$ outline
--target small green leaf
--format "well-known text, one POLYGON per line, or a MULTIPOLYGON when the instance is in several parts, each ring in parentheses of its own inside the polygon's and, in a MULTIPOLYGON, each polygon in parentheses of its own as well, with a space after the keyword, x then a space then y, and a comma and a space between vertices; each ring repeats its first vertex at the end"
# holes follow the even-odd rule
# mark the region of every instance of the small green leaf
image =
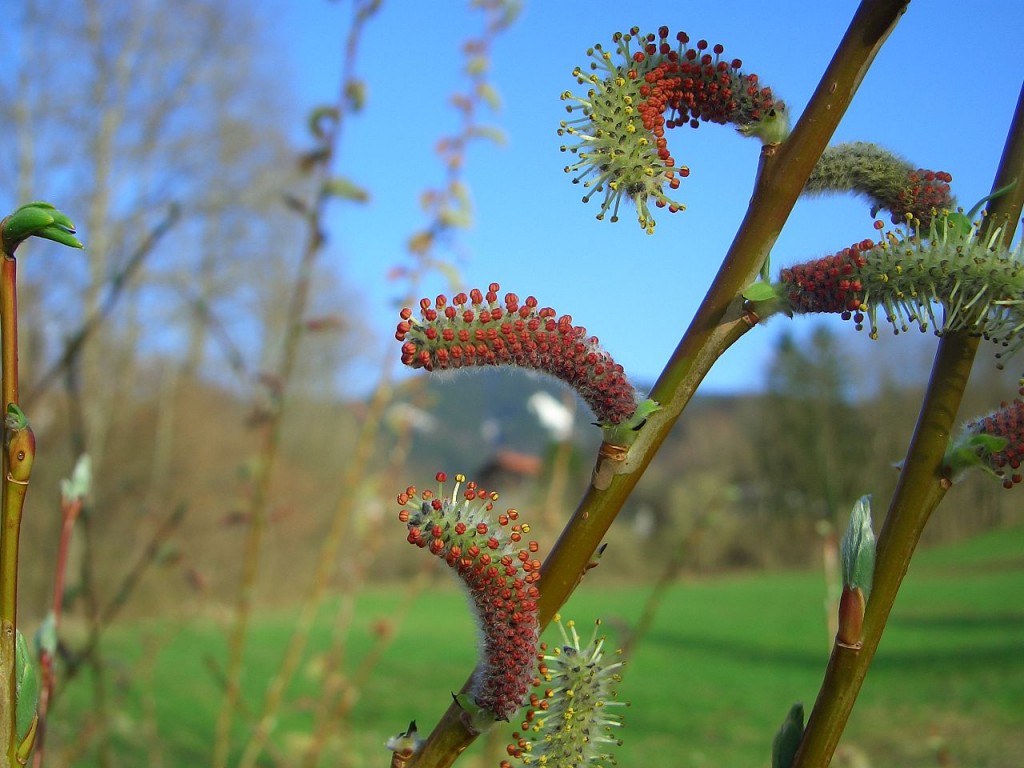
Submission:
POLYGON ((343 177, 334 177, 326 181, 322 189, 323 193, 328 196, 361 203, 365 203, 369 201, 370 195, 366 189, 343 177))
POLYGON ((40 654, 45 653, 52 658, 56 655, 58 643, 58 638, 56 624, 56 616, 52 608, 40 624, 35 634, 34 640, 37 650, 40 654))
POLYGON ((953 482, 959 482, 970 469, 980 469, 994 478, 999 477, 988 463, 992 455, 1004 449, 1009 442, 1007 438, 983 433, 977 434, 963 435, 950 445, 943 458, 943 468, 949 479, 953 482))
POLYGON ((17 432, 28 428, 29 424, 27 417, 18 405, 10 402, 7 407, 5 419, 5 427, 8 432, 17 432))
POLYGON ((971 231, 973 226, 970 218, 965 214, 958 212, 951 212, 942 216, 936 217, 936 228, 939 232, 943 231, 943 223, 953 235, 962 237, 967 236, 971 231))
POLYGON ((335 106, 321 106, 312 110, 309 117, 308 122, 309 129, 314 136, 319 139, 325 139, 329 132, 340 119, 340 112, 335 106))
POLYGON ((40 678, 28 650, 27 644, 21 632, 17 630, 16 641, 15 678, 16 686, 16 732, 19 743, 25 740, 33 728, 37 712, 40 689, 40 678))
POLYGON ((88 454, 82 454, 76 463, 70 477, 61 481, 61 490, 62 500, 66 503, 84 499, 89 493, 91 485, 91 461, 88 454))
POLYGON ((507 135, 500 128, 493 126, 479 125, 472 128, 471 132, 473 136, 490 140, 495 144, 499 146, 504 146, 507 142, 507 135))
POLYGON ((462 229, 468 229, 472 224, 472 215, 468 210, 449 207, 445 205, 438 213, 438 219, 441 224, 446 227, 462 229))
POLYGON ((651 399, 647 399, 638 404, 632 416, 628 419, 618 424, 599 424, 604 434, 604 441, 617 446, 628 447, 635 441, 637 435, 651 415, 662 408, 658 402, 651 399))
POLYGON ((804 728, 804 712, 802 703, 797 703, 792 706, 774 738, 772 748, 772 768, 791 768, 802 739, 804 728))
POLYGON ((78 248, 84 248, 83 244, 69 231, 65 228, 60 226, 55 223, 45 227, 35 233, 35 236, 62 244, 69 247, 78 248))
POLYGON ((457 179, 451 182, 448 186, 448 191, 453 199, 457 201, 462 208, 469 208, 472 203, 469 187, 461 181, 457 179))
POLYGON ((18 208, 7 220, 5 224, 5 235, 18 240, 27 238, 43 227, 53 224, 55 220, 51 208, 30 204, 18 208))
POLYGON ((789 136, 789 121, 787 109, 780 106, 770 110, 760 120, 738 127, 737 131, 745 136, 758 138, 766 145, 775 145, 780 144, 789 136))
POLYGON ((432 266, 444 276, 447 281, 449 286, 453 287, 461 285, 465 279, 458 267, 454 264, 443 260, 432 266))
POLYGON ((481 75, 486 72, 489 66, 489 60, 487 56, 483 55, 474 55, 467 61, 465 69, 466 73, 471 76, 476 76, 481 75))
POLYGON ((33 236, 52 240, 70 247, 83 248, 82 243, 74 236, 75 228, 71 219, 50 204, 40 201, 36 201, 21 206, 0 223, 4 252, 11 257, 18 246, 26 239, 33 236))
POLYGON ((490 83, 482 82, 478 84, 476 91, 479 97, 485 101, 492 110, 499 111, 502 106, 502 101, 499 92, 490 83))
POLYGON ((748 301, 756 302, 767 301, 776 298, 776 293, 774 287, 769 283, 763 281, 759 281, 752 284, 743 290, 741 296, 748 301))
POLYGON ((358 113, 364 108, 367 97, 367 90, 365 81, 358 79, 353 79, 346 83, 344 92, 347 102, 353 113, 358 113))

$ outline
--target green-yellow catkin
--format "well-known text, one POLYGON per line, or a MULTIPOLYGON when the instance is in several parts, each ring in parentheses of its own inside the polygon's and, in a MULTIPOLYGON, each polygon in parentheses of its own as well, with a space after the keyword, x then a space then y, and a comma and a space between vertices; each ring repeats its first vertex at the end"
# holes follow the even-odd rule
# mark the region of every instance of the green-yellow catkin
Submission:
POLYGON ((915 168, 905 160, 875 144, 864 142, 851 142, 828 147, 821 156, 804 188, 803 195, 817 195, 839 193, 850 193, 867 198, 871 205, 871 215, 875 217, 880 210, 889 211, 893 225, 906 223, 908 213, 924 230, 928 228, 935 212, 954 211, 956 205, 949 186, 952 177, 948 173, 915 168))
MULTIPOLYGON (((530 696, 530 706, 521 725, 522 733, 516 732, 507 748, 508 756, 524 765, 570 768, 615 764, 611 748, 622 744, 614 732, 623 725, 617 711, 624 703, 615 700, 615 687, 621 680, 622 662, 606 663, 604 656, 604 638, 597 635, 599 621, 588 643, 582 646, 573 621, 563 624, 557 615, 554 619, 562 635, 563 644, 541 656, 537 688, 540 692, 530 696)), ((502 768, 512 768, 513 762, 506 760, 501 763, 502 768)))

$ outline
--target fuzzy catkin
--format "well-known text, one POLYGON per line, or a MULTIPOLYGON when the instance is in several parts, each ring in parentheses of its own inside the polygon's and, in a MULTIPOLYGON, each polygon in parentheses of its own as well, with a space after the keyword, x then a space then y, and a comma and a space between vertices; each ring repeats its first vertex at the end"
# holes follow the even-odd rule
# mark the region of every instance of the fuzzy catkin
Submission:
MULTIPOLYGON (((616 688, 621 679, 622 662, 605 660, 604 638, 597 635, 598 622, 588 643, 582 646, 573 621, 563 624, 557 615, 554 620, 561 632, 563 643, 542 655, 539 670, 538 693, 531 695, 529 709, 521 726, 522 732, 513 733, 513 742, 507 746, 508 755, 525 765, 564 768, 582 768, 616 763, 611 748, 622 744, 614 731, 623 725, 617 709, 627 705, 616 700, 616 688)), ((504 760, 500 768, 511 768, 512 762, 504 760)))
POLYGON ((509 720, 522 706, 533 679, 539 640, 538 606, 540 570, 537 542, 523 539, 530 530, 529 525, 518 522, 518 512, 512 508, 498 514, 493 507, 498 494, 487 492, 459 474, 451 494, 444 493, 445 474, 437 473, 438 493, 409 487, 398 496, 399 520, 408 526, 408 542, 426 550, 449 564, 466 586, 480 634, 479 661, 470 692, 477 707, 490 713, 495 720, 509 720))
POLYGON ((491 283, 486 293, 476 289, 449 299, 442 294, 433 301, 425 298, 420 301, 420 319, 415 318, 410 308, 402 309, 395 336, 402 344, 402 362, 410 367, 436 371, 486 366, 514 366, 547 373, 567 384, 588 404, 601 425, 616 425, 629 420, 637 410, 639 396, 619 364, 600 346, 597 337, 588 335, 585 327, 574 325, 571 315, 558 315, 551 307, 541 307, 535 297, 529 296, 522 303, 516 294, 508 293, 499 301, 500 285, 491 283))
POLYGON ((928 239, 892 233, 880 242, 867 239, 825 258, 816 259, 781 270, 779 282, 773 286, 786 312, 795 314, 835 313, 862 326, 866 319, 873 337, 877 336, 879 322, 889 322, 896 333, 906 331, 914 322, 924 331, 930 326, 939 334, 960 330, 987 338, 1003 347, 998 356, 1006 360, 1024 345, 1024 266, 1019 251, 994 246, 999 232, 983 243, 975 228, 964 238, 948 231, 932 232, 928 239))
POLYGON ((892 224, 904 224, 909 213, 925 231, 930 225, 934 211, 953 211, 956 204, 949 187, 952 176, 944 172, 916 169, 905 160, 877 145, 865 142, 852 142, 827 147, 816 164, 805 186, 803 194, 812 196, 833 193, 851 193, 867 198, 871 204, 871 215, 875 216, 881 209, 890 212, 892 224))
POLYGON ((742 72, 742 61, 723 57, 724 47, 701 40, 690 46, 690 39, 683 31, 671 36, 667 26, 654 33, 642 34, 638 28, 613 35, 614 52, 605 50, 599 43, 589 50, 589 68, 576 67, 572 74, 586 91, 577 95, 568 90, 561 95, 569 113, 579 115, 561 122, 557 134, 576 141, 559 147, 577 158, 563 169, 587 191, 582 200, 588 203, 594 195, 602 195, 597 219, 615 222, 623 199, 634 203, 639 225, 652 234, 656 225, 651 207, 677 212, 686 208, 665 190, 677 190, 690 168, 676 162, 667 145, 665 130, 680 126, 698 127, 702 123, 731 124, 744 135, 760 138, 765 143, 779 143, 789 131, 785 105, 777 99, 770 88, 761 85, 756 74, 742 72))

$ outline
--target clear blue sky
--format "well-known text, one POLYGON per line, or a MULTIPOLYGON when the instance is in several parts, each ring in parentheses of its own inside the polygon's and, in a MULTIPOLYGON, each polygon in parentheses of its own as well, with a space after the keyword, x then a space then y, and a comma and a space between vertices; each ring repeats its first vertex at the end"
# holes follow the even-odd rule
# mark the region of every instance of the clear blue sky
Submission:
MULTIPOLYGON (((659 215, 656 235, 644 234, 628 211, 617 224, 596 221, 597 204, 582 205, 579 188, 570 184, 555 128, 565 113, 558 94, 575 86, 570 70, 586 63, 585 49, 633 25, 652 31, 662 24, 720 44, 789 104, 794 120, 801 113, 858 3, 847 0, 821 2, 611 3, 527 2, 518 23, 499 39, 493 57, 493 78, 505 103, 502 111, 487 118, 505 130, 507 145, 477 144, 468 157, 467 176, 476 209, 475 227, 461 238, 458 265, 468 288, 495 282, 521 295, 530 294, 589 328, 635 380, 652 383, 689 321, 743 217, 757 163, 760 144, 719 125, 671 131, 668 138, 673 155, 692 170, 675 196, 689 206, 684 213, 659 215)), ((347 126, 339 170, 373 190, 369 207, 336 207, 330 217, 331 244, 328 256, 362 299, 368 325, 380 330, 373 344, 399 352, 391 334, 397 321, 396 287, 385 279, 389 268, 405 261, 405 239, 425 221, 417 196, 444 178, 432 147, 456 125, 446 97, 462 85, 460 43, 479 30, 483 15, 454 0, 429 3, 388 1, 367 27, 358 69, 370 85, 367 111, 347 126)), ((1024 72, 1020 51, 1024 14, 1020 0, 976 3, 916 0, 911 5, 870 72, 833 141, 860 140, 878 142, 918 166, 951 172, 960 202, 969 205, 988 192, 1024 72)), ((330 101, 335 93, 349 4, 307 1, 282 8, 281 40, 295 72, 297 101, 304 107, 330 101)), ((801 200, 773 253, 774 268, 834 251, 873 233, 866 203, 855 199, 801 200)), ((707 391, 736 391, 758 386, 775 337, 788 326, 805 333, 812 322, 777 320, 749 334, 720 361, 704 385, 707 391)), ((449 292, 439 275, 423 293, 449 292)))

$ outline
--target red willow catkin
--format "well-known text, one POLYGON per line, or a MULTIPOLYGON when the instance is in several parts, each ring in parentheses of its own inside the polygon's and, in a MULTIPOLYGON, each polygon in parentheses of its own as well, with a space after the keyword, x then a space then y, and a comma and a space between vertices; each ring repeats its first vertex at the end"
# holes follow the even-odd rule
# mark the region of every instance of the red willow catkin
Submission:
POLYGON ((765 143, 779 143, 789 131, 785 105, 752 74, 743 73, 741 60, 723 58, 724 48, 701 39, 691 48, 689 37, 682 31, 673 36, 664 25, 656 33, 643 34, 636 28, 613 35, 614 53, 605 51, 599 43, 589 50, 589 73, 578 67, 572 72, 579 85, 589 88, 584 95, 562 94, 568 113, 580 112, 580 116, 561 122, 558 134, 577 140, 560 148, 579 158, 563 169, 588 190, 582 201, 603 193, 598 219, 616 221, 623 198, 635 204, 639 225, 652 234, 656 223, 647 201, 672 213, 686 208, 665 192, 677 189, 690 172, 686 165, 679 165, 667 147, 666 130, 680 126, 698 127, 702 122, 733 125, 744 135, 759 137, 765 143))
POLYGON ((427 298, 420 300, 420 319, 414 318, 411 308, 403 309, 395 338, 402 343, 402 362, 411 367, 434 371, 487 366, 510 365, 547 373, 570 385, 590 407, 601 425, 617 425, 630 419, 637 410, 638 394, 618 364, 601 348, 596 337, 588 336, 585 328, 573 324, 571 315, 558 315, 551 307, 541 307, 532 295, 521 302, 516 294, 506 293, 502 302, 498 300, 499 284, 491 283, 486 294, 476 289, 456 296, 450 300, 442 294, 432 302, 427 298))
POLYGON ((537 542, 525 540, 531 527, 518 521, 518 512, 511 508, 502 513, 495 512, 496 493, 487 492, 461 475, 456 475, 454 489, 447 495, 443 486, 447 479, 443 472, 436 475, 439 486, 436 493, 410 487, 398 495, 399 520, 407 525, 409 543, 425 549, 448 564, 465 585, 480 633, 479 662, 473 678, 470 694, 476 706, 490 713, 495 720, 509 720, 522 706, 535 677, 539 632, 537 600, 539 596, 540 560, 536 558, 537 542))

